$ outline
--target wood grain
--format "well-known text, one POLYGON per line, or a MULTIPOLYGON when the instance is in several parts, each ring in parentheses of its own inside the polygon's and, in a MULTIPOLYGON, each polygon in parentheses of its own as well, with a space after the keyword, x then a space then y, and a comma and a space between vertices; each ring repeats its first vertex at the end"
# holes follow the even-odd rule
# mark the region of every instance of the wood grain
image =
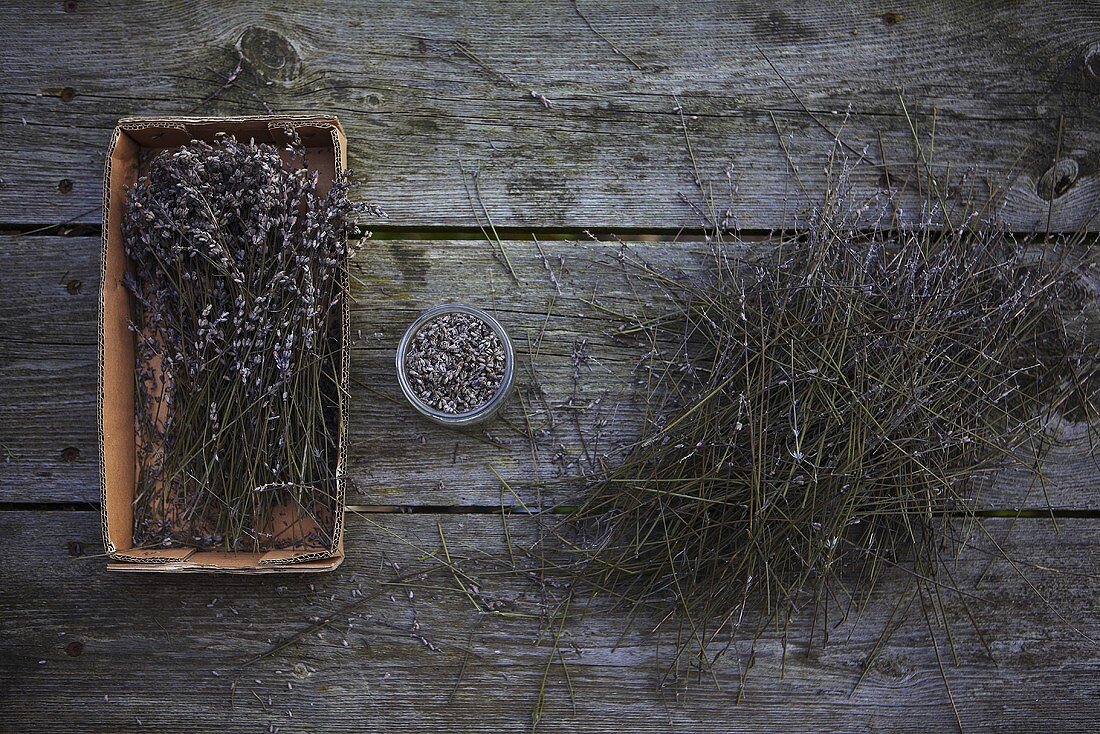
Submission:
MULTIPOLYGON (((475 240, 368 241, 354 260, 353 348, 349 502, 353 504, 497 507, 517 501, 500 487, 493 468, 511 484, 524 503, 545 506, 569 499, 577 485, 557 479, 585 461, 585 450, 601 453, 631 442, 640 429, 645 402, 636 390, 636 368, 647 348, 618 336, 619 320, 606 312, 659 302, 661 293, 632 291, 617 258, 618 243, 582 241, 504 241, 503 245, 520 283, 512 282, 495 245, 475 240), (514 338, 520 368, 517 393, 500 418, 485 429, 457 432, 429 424, 404 403, 392 367, 396 344, 407 324, 423 309, 451 301, 468 302, 494 311, 514 338), (527 437, 528 421, 536 433, 535 454, 527 437), (574 353, 586 355, 574 365, 574 353)), ((95 417, 95 289, 99 240, 91 237, 0 236, 0 269, 10 275, 11 295, 0 300, 0 439, 6 454, 0 465, 2 502, 97 501, 99 496, 95 417), (73 293, 73 279, 84 284, 73 293)), ((1094 486, 1098 466, 1082 426, 1067 428, 1067 443, 1049 456, 1046 494, 1020 473, 1007 472, 983 495, 983 507, 1002 509, 1052 507, 1077 510, 1100 510, 1094 486)), ((707 266, 701 243, 635 243, 630 251, 659 269, 690 271, 707 266)))
POLYGON ((96 413, 96 298, 99 280, 99 238, 17 237, 2 235, 0 243, 0 407, 0 499, 13 502, 62 501, 98 501, 99 489, 96 413))
POLYGON ((928 152, 955 172, 1012 181, 1004 215, 1014 229, 1100 227, 1094 214, 1100 189, 1100 79, 1085 57, 1100 35, 1100 18, 1087 0, 965 4, 903 0, 886 7, 871 1, 816 3, 621 3, 585 0, 579 6, 598 36, 569 2, 465 3, 459 13, 449 3, 426 0, 365 8, 349 0, 327 3, 258 2, 201 5, 177 1, 150 8, 137 2, 81 3, 68 13, 59 4, 17 3, 0 32, 0 136, 0 223, 47 224, 70 219, 98 223, 103 156, 111 127, 120 116, 324 111, 338 114, 349 131, 352 165, 365 184, 363 194, 388 209, 393 227, 472 227, 475 223, 459 169, 478 170, 483 199, 499 226, 563 228, 697 228, 700 219, 680 197, 697 198, 680 107, 702 179, 748 228, 766 229, 790 223, 806 203, 791 176, 776 130, 781 131, 809 191, 821 192, 833 135, 842 129, 851 153, 869 158, 853 179, 860 194, 878 191, 882 160, 892 162, 895 182, 914 159, 911 130, 899 97, 903 96, 928 152), (1039 195, 1040 180, 1061 159, 1054 201, 1039 195))
MULTIPOLYGON (((1100 519, 990 519, 986 525, 1018 562, 1009 565, 979 539, 954 570, 978 623, 971 627, 958 596, 946 595, 951 634, 910 606, 854 693, 853 689, 907 579, 890 575, 858 624, 829 625, 831 643, 808 645, 809 619, 795 619, 788 639, 769 629, 757 644, 736 643, 708 680, 661 684, 671 645, 646 618, 624 634, 623 611, 601 600, 564 628, 556 658, 544 591, 523 574, 500 573, 509 548, 533 542, 542 519, 515 512, 503 520, 494 508, 519 502, 502 490, 490 464, 530 507, 565 502, 573 490, 554 478, 585 452, 627 443, 639 430, 643 409, 631 383, 642 348, 618 337, 610 310, 634 302, 615 263, 616 244, 557 240, 551 232, 583 239, 582 230, 670 234, 700 225, 701 188, 749 230, 793 225, 826 186, 826 163, 839 131, 842 159, 866 158, 851 174, 857 196, 880 193, 885 159, 892 184, 912 179, 913 125, 952 180, 1008 182, 1004 218, 1014 230, 1100 228, 1100 17, 1089 0, 954 3, 941 1, 615 3, 608 0, 362 4, 354 2, 76 2, 5 4, 0 42, 0 231, 79 222, 93 236, 100 220, 103 158, 111 128, 122 115, 336 112, 347 129, 361 194, 391 213, 379 238, 356 258, 350 503, 393 511, 349 514, 346 563, 335 573, 308 577, 141 576, 106 572, 99 553, 100 515, 55 504, 99 501, 95 403, 98 237, 0 236, 0 506, 0 731, 529 731, 545 675, 542 732, 957 731, 943 675, 966 732, 1093 732, 1100 698, 1100 519), (493 309, 513 334, 521 362, 518 396, 486 431, 455 433, 431 426, 401 402, 391 363, 399 334, 421 309, 457 299, 493 309), (479 613, 446 573, 400 588, 384 584, 399 573, 430 567, 441 536, 499 614, 479 613), (494 247, 482 240, 436 239, 478 226, 468 185, 509 239, 503 246, 519 280, 512 281, 494 247), (238 665, 299 631, 301 640, 243 670, 238 665), (336 624, 310 632, 311 621, 335 612, 336 624), (527 234, 538 231, 553 277, 527 234)), ((1049 459, 1046 495, 1015 473, 1004 473, 982 497, 987 509, 1053 508, 1096 516, 1097 459, 1079 425, 1049 459)), ((698 243, 634 245, 660 267, 698 267, 698 243)))
MULTIPOLYGON (((102 558, 72 558, 71 552, 95 552, 99 521, 93 512, 0 513, 0 550, 9 561, 0 568, 0 613, 6 621, 0 668, 0 720, 23 732, 265 730, 272 725, 284 731, 518 731, 528 729, 552 646, 540 590, 522 575, 493 573, 507 557, 499 516, 383 515, 348 518, 348 561, 335 573, 306 577, 147 576, 106 572, 102 558), (480 614, 446 572, 396 589, 382 585, 397 574, 419 571, 425 553, 440 553, 441 529, 450 553, 477 582, 480 601, 512 616, 480 614), (239 672, 238 665, 350 602, 334 624, 239 672)), ((955 724, 920 604, 906 609, 857 690, 851 692, 906 580, 890 575, 858 624, 832 627, 829 645, 807 644, 809 619, 795 619, 785 652, 780 633, 766 631, 755 647, 740 642, 716 665, 712 679, 659 685, 668 660, 669 639, 635 629, 623 634, 623 617, 601 601, 561 629, 560 650, 547 674, 545 710, 537 731, 552 732, 771 732, 797 726, 804 731, 955 732, 955 724), (560 661, 564 660, 576 701, 574 712, 560 661), (741 668, 752 659, 739 705, 741 668)), ((1096 568, 1100 538, 1096 521, 1066 520, 1059 536, 1045 521, 1020 521, 1005 545, 1024 577, 977 546, 954 570, 982 636, 968 623, 959 600, 944 592, 957 663, 937 621, 932 628, 965 731, 1032 732, 1094 732, 1095 702, 1100 694, 1100 652, 1070 627, 1096 640, 1100 635, 1096 568)), ((536 532, 532 519, 511 518, 512 544, 530 543, 536 532)), ((994 520, 989 529, 1001 539, 1007 523, 994 520)))

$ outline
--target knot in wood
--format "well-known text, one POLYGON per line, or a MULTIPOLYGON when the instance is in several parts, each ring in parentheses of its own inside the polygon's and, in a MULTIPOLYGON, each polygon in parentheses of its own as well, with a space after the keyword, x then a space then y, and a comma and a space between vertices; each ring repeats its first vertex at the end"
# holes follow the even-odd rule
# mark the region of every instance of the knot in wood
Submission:
POLYGON ((294 45, 284 36, 275 30, 254 26, 244 31, 238 43, 238 48, 244 57, 258 74, 267 80, 284 83, 289 82, 299 76, 301 68, 300 56, 294 45))
POLYGON ((1086 47, 1083 63, 1085 74, 1094 81, 1100 82, 1100 41, 1094 41, 1086 47))
POLYGON ((1076 160, 1069 158, 1061 158, 1043 173, 1039 180, 1037 187, 1037 195, 1046 200, 1052 200, 1061 196, 1076 182, 1079 174, 1079 168, 1076 160))

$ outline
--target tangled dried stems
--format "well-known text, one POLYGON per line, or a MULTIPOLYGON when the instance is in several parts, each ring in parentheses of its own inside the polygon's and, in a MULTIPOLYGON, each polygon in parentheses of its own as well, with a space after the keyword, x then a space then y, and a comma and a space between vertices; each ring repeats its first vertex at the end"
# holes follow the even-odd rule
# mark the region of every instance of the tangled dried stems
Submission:
POLYGON ((894 189, 865 200, 855 195, 850 180, 855 166, 833 149, 826 189, 796 232, 776 232, 765 244, 744 239, 708 195, 695 209, 707 219, 708 266, 694 273, 662 270, 623 248, 619 256, 637 293, 653 294, 620 314, 624 328, 647 346, 645 400, 648 405, 643 436, 619 454, 590 468, 578 503, 547 545, 547 562, 586 588, 610 594, 635 610, 656 609, 657 619, 676 630, 677 648, 670 670, 686 662, 705 669, 736 639, 755 638, 771 625, 785 635, 793 617, 809 610, 816 628, 829 628, 829 613, 858 617, 887 568, 901 569, 925 607, 954 585, 950 569, 964 545, 983 535, 979 494, 993 476, 1011 466, 1024 470, 1045 493, 1042 460, 1064 420, 1090 421, 1096 415, 1098 346, 1078 321, 1086 298, 1081 279, 1084 234, 1016 237, 999 223, 997 195, 948 199, 929 162, 918 159, 919 216, 902 213, 903 193, 894 189))

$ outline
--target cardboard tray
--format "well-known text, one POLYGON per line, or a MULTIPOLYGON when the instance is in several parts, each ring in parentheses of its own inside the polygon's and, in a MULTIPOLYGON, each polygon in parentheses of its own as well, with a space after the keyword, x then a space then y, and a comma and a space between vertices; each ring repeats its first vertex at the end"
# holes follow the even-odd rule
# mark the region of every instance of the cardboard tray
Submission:
MULTIPOLYGON (((343 561, 343 518, 348 417, 342 415, 339 428, 334 535, 330 547, 301 547, 257 553, 229 553, 182 548, 160 549, 134 549, 133 544, 133 503, 137 479, 134 378, 135 360, 134 335, 128 330, 132 305, 122 279, 128 265, 120 230, 126 204, 126 188, 136 181, 141 149, 171 149, 196 139, 212 142, 217 132, 231 133, 242 140, 279 143, 287 141, 290 128, 297 131, 322 182, 331 181, 347 167, 347 139, 336 117, 270 115, 226 118, 127 118, 120 120, 112 135, 106 159, 103 208, 103 233, 99 306, 99 376, 98 407, 100 450, 102 526, 105 550, 111 559, 108 569, 127 571, 267 573, 276 572, 324 572, 335 568, 343 561)), ((348 395, 350 368, 350 308, 346 297, 341 305, 342 342, 340 391, 348 395)))

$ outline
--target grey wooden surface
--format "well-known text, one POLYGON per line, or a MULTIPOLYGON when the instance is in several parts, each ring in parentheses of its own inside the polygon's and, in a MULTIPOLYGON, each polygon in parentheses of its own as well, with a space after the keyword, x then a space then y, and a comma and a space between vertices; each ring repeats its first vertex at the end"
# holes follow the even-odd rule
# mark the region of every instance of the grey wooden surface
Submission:
MULTIPOLYGON (((660 292, 641 293, 628 283, 616 256, 618 244, 585 240, 503 240, 502 246, 521 284, 512 281, 497 247, 482 240, 379 240, 368 240, 353 260, 353 350, 349 502, 356 505, 499 507, 502 493, 493 468, 513 486, 523 503, 550 505, 568 501, 576 486, 558 478, 576 474, 575 465, 584 461, 584 442, 599 437, 606 450, 629 443, 641 427, 645 397, 635 392, 636 368, 647 348, 617 336, 620 321, 606 311, 632 307, 636 295, 658 303, 660 292), (402 399, 393 368, 393 354, 404 327, 427 307, 453 301, 471 302, 495 312, 512 335, 520 364, 516 396, 498 421, 482 430, 457 432, 422 421, 402 399), (534 432, 539 455, 532 456, 529 433, 534 432), (581 350, 586 357, 574 366, 573 351, 581 350)), ((13 501, 96 502, 99 495, 95 427, 95 291, 97 238, 42 236, 0 236, 0 272, 19 273, 18 288, 0 306, 0 353, 7 358, 0 369, 15 395, 37 395, 34 401, 13 401, 0 408, 0 430, 9 455, 0 465, 0 478, 13 501)), ((1094 482, 1098 467, 1082 426, 1065 426, 1064 444, 1050 452, 1046 492, 1021 473, 1006 470, 984 494, 982 502, 990 509, 1095 509, 1098 505, 1094 482)), ((707 265, 705 243, 635 242, 630 251, 655 267, 691 272, 707 265)), ((519 504, 511 494, 504 495, 506 505, 519 504)))
MULTIPOLYGON (((24 722, 19 730, 111 731, 266 731, 271 723, 286 731, 522 731, 528 729, 552 646, 552 634, 539 619, 540 590, 520 575, 494 576, 492 558, 506 557, 499 516, 388 515, 349 516, 347 562, 333 574, 305 577, 169 577, 104 573, 100 559, 70 557, 73 541, 95 546, 99 521, 86 512, 12 513, 0 513, 0 533, 23 551, 0 570, 0 582, 21 592, 0 595, 7 653, 0 658, 6 724, 24 722), (478 580, 483 604, 494 601, 505 614, 534 614, 533 619, 478 614, 449 575, 436 575, 410 586, 389 587, 395 561, 405 574, 419 569, 424 553, 441 553, 440 527, 450 552, 478 580), (241 664, 338 609, 338 623, 306 635, 281 653, 242 668, 241 664)), ((622 615, 604 607, 569 625, 559 641, 577 708, 557 657, 547 677, 541 731, 718 732, 830 731, 954 731, 955 725, 920 604, 909 609, 855 693, 851 692, 866 659, 889 616, 902 579, 894 578, 857 625, 833 628, 829 646, 807 645, 807 619, 793 626, 784 663, 782 638, 768 631, 757 644, 740 705, 736 701, 751 647, 741 643, 716 667, 714 679, 663 686, 657 636, 638 631, 621 639, 622 615)), ((1095 731, 1099 652, 1066 627, 1065 617, 1087 633, 1100 631, 1095 577, 1100 545, 1095 521, 1070 519, 1057 536, 1048 522, 1025 519, 1010 537, 1008 552, 1059 570, 1058 574, 990 559, 980 544, 959 566, 960 582, 973 588, 972 610, 980 624, 969 628, 957 599, 947 602, 959 664, 954 666, 942 627, 933 629, 966 731, 1095 731), (1034 584, 1055 609, 1038 602, 1027 583, 1034 584)), ((511 519, 511 537, 517 545, 533 539, 532 519, 511 519)), ((1008 521, 993 521, 989 528, 999 536, 1008 521)))
MULTIPOLYGON (((677 105, 683 107, 704 177, 724 191, 731 165, 743 225, 766 229, 791 219, 783 200, 786 164, 771 116, 792 139, 808 184, 820 186, 829 135, 815 120, 835 132, 851 104, 845 138, 877 163, 880 131, 888 159, 910 160, 912 148, 898 92, 926 131, 937 108, 936 156, 960 170, 973 167, 997 179, 1016 173, 1006 214, 1016 227, 1046 224, 1049 203, 1036 190, 1055 156, 1060 118, 1064 132, 1061 153, 1079 171, 1052 209, 1054 226, 1077 226, 1092 214, 1098 190, 1100 62, 1087 54, 1100 35, 1100 16, 1091 2, 850 2, 611 2, 579 0, 583 15, 634 64, 588 28, 569 0, 494 3, 410 2, 367 8, 352 0, 318 4, 290 2, 120 4, 81 2, 67 14, 59 3, 6 3, 0 158, 0 220, 47 224, 72 217, 97 222, 103 140, 120 115, 326 110, 341 115, 352 141, 351 162, 371 197, 388 209, 398 226, 473 225, 458 166, 481 167, 484 199, 500 223, 524 227, 630 227, 670 229, 698 224, 677 196, 691 185, 677 105)), ((864 190, 874 189, 879 173, 869 168, 858 180, 864 190)))
MULTIPOLYGON (((836 130, 869 160, 855 176, 859 192, 879 189, 880 136, 890 161, 912 159, 898 92, 925 134, 936 118, 936 157, 960 171, 1010 182, 1005 216, 1016 229, 1100 227, 1100 15, 1090 2, 701 3, 332 3, 147 4, 76 2, 4 4, 0 49, 0 483, 0 731, 332 731, 516 731, 529 728, 551 648, 540 591, 523 576, 495 574, 506 555, 500 505, 549 508, 570 499, 573 485, 553 480, 583 453, 578 431, 610 448, 636 434, 642 409, 629 381, 642 349, 616 336, 617 322, 600 308, 627 304, 613 233, 664 238, 631 246, 660 267, 699 268, 701 244, 672 235, 699 227, 684 125, 703 178, 749 229, 790 225, 806 204, 788 172, 780 133, 811 192, 823 185, 822 163, 836 130), (101 172, 108 131, 120 115, 261 112, 336 111, 348 130, 353 164, 369 197, 391 213, 355 260, 351 481, 347 563, 324 577, 127 576, 107 573, 100 557, 95 419, 95 310, 101 172), (514 336, 521 363, 518 397, 487 430, 457 434, 433 427, 400 404, 390 362, 399 332, 421 309, 450 299, 494 309, 514 336), (488 595, 521 616, 480 618, 449 577, 431 577, 412 590, 389 588, 394 562, 409 570, 439 550, 439 528, 488 595), (232 694, 238 664, 346 603, 381 590, 326 628, 247 668, 232 694), (519 282, 511 280, 496 245, 481 239, 462 173, 473 174, 519 282), (1040 181, 1054 167, 1061 172, 1055 199, 1040 197, 1040 181), (493 468, 513 486, 519 499, 502 490, 493 468)), ((836 629, 827 647, 805 645, 806 619, 794 627, 781 677, 782 641, 766 632, 737 701, 747 646, 720 664, 711 683, 658 686, 669 641, 636 628, 620 640, 623 613, 600 603, 567 629, 563 655, 549 669, 541 731, 955 731, 955 723, 924 617, 911 609, 857 691, 851 690, 889 614, 891 578, 861 624, 836 629), (574 707, 560 662, 564 658, 574 690, 574 707)), ((1094 731, 1100 693, 1100 506, 1097 459, 1078 425, 1048 463, 1047 494, 1007 471, 982 496, 990 515, 1024 509, 1026 518, 988 520, 1019 564, 996 561, 980 542, 959 564, 959 582, 975 596, 979 635, 956 602, 947 604, 958 660, 934 627, 952 694, 967 732, 1094 731)), ((508 514, 513 542, 534 539, 539 519, 508 514)))

